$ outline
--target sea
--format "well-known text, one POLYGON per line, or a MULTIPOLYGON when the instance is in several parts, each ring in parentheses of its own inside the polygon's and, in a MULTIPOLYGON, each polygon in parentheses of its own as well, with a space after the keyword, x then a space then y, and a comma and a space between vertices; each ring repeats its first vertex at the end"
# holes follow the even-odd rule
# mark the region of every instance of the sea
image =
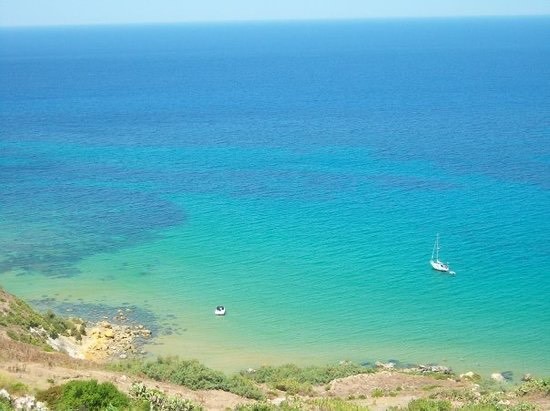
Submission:
POLYGON ((226 371, 277 364, 322 365, 347 360, 365 364, 390 360, 403 364, 433 363, 488 375, 493 372, 550 375, 550 17, 205 23, 153 25, 0 28, 0 285, 40 310, 99 319, 122 315, 153 330, 153 339, 143 341, 148 355, 178 355, 226 371), (438 233, 441 261, 448 262, 455 275, 434 271, 429 263, 438 233), (225 318, 213 315, 217 304, 227 307, 225 318))

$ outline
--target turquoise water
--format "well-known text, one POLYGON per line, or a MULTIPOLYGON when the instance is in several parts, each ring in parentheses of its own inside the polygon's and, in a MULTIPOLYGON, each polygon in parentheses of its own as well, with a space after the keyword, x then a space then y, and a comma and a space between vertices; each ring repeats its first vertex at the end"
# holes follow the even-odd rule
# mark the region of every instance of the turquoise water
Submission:
POLYGON ((550 373, 549 231, 550 77, 549 19, 525 19, 420 20, 335 23, 250 24, 29 29, 0 30, 0 154, 1 209, 0 232, 0 284, 38 306, 86 311, 90 303, 111 312, 122 306, 139 307, 144 317, 155 324, 156 339, 148 348, 154 354, 180 354, 228 371, 268 363, 324 363, 347 359, 362 362, 395 359, 405 362, 438 362, 463 370, 550 373), (434 273, 428 263, 436 233, 441 233, 441 259, 449 261, 457 276, 434 273), (227 317, 215 318, 212 311, 217 304, 227 305, 227 317))

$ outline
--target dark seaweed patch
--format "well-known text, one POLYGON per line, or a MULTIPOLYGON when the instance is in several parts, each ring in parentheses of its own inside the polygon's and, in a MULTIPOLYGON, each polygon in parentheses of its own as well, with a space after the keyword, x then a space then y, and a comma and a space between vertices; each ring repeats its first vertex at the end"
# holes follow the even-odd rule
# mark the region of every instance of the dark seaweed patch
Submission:
POLYGON ((5 256, 0 263, 0 272, 13 271, 23 275, 27 272, 37 272, 50 277, 69 277, 81 274, 75 265, 84 258, 102 252, 110 252, 144 242, 154 238, 156 230, 180 224, 184 221, 183 212, 176 205, 153 194, 120 189, 100 187, 77 187, 73 184, 33 187, 28 187, 24 184, 19 188, 3 195, 3 214, 11 223, 6 229, 14 232, 13 238, 0 241, 0 246, 5 256))

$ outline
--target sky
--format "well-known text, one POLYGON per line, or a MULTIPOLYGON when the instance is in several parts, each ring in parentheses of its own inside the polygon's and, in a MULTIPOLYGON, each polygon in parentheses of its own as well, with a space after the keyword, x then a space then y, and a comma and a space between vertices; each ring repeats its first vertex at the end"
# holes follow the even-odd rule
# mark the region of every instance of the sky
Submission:
POLYGON ((268 20, 342 19, 425 17, 498 16, 531 15, 550 15, 550 0, 0 0, 0 26, 37 26, 62 25, 119 24, 182 22, 257 21, 268 20))

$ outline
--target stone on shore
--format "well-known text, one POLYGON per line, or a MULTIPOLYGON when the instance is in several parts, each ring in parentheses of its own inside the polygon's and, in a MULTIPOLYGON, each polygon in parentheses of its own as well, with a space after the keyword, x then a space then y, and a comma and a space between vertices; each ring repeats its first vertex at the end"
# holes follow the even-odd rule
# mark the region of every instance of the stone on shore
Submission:
POLYGON ((471 371, 459 375, 460 379, 462 379, 472 381, 481 381, 481 379, 482 379, 480 375, 471 371))

